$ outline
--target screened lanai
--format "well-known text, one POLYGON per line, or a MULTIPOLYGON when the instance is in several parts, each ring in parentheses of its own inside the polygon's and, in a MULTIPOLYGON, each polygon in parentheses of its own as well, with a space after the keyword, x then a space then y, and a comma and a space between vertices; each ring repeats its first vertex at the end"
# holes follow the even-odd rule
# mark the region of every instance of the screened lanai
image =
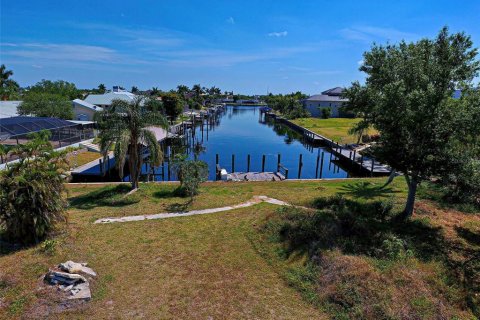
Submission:
POLYGON ((0 144, 10 145, 23 144, 29 140, 29 134, 45 130, 47 130, 51 132, 50 140, 54 148, 62 147, 94 137, 94 122, 88 122, 78 123, 61 119, 41 117, 27 117, 17 116, 19 117, 4 118, 0 119, 0 144))

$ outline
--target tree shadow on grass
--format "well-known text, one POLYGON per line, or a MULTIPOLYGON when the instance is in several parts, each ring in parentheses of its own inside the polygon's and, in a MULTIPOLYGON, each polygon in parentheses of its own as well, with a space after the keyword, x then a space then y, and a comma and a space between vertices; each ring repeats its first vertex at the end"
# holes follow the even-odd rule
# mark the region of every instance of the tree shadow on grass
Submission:
POLYGON ((86 194, 71 198, 70 201, 70 207, 78 209, 87 210, 102 206, 119 207, 130 205, 140 201, 132 195, 127 195, 131 190, 129 185, 120 184, 114 187, 110 186, 97 190, 91 192, 86 194))
POLYGON ((389 187, 384 187, 377 185, 373 184, 369 182, 362 181, 362 182, 351 183, 341 187, 339 194, 344 195, 348 195, 357 198, 369 199, 377 197, 387 197, 395 194, 400 192, 396 191, 389 187))
POLYGON ((168 205, 166 209, 167 209, 168 212, 183 212, 187 211, 187 209, 191 204, 194 201, 191 199, 190 198, 187 202, 183 203, 175 203, 168 205))
POLYGON ((460 237, 464 239, 470 244, 476 246, 480 246, 480 233, 478 232, 474 232, 467 228, 457 226, 455 229, 457 233, 460 237))

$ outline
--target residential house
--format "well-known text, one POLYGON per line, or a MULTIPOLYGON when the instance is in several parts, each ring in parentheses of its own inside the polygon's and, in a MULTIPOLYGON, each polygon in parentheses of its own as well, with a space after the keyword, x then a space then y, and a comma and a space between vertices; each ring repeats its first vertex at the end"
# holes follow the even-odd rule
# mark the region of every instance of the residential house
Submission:
POLYGON ((331 117, 341 117, 347 115, 339 108, 348 100, 342 98, 341 95, 344 89, 340 87, 336 87, 325 91, 318 95, 314 95, 302 101, 305 108, 309 111, 312 117, 322 117, 322 109, 327 108, 331 109, 331 117))
POLYGON ((74 114, 74 118, 75 120, 84 121, 93 121, 95 112, 104 110, 103 109, 103 108, 80 99, 76 99, 72 101, 72 103, 74 114))

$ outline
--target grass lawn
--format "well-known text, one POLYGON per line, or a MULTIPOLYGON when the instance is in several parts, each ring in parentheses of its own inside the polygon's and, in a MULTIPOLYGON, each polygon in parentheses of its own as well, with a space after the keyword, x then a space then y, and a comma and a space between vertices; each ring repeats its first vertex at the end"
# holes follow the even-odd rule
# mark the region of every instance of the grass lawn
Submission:
MULTIPOLYGON (((85 307, 56 315, 55 317, 93 319, 103 318, 214 319, 329 319, 331 314, 309 302, 288 280, 289 269, 303 266, 304 257, 286 260, 269 257, 265 252, 275 252, 277 246, 258 237, 258 230, 269 217, 276 214, 278 207, 264 203, 251 207, 213 214, 166 219, 102 225, 94 225, 92 221, 104 217, 159 213, 169 211, 208 208, 240 203, 256 195, 265 195, 299 205, 310 206, 317 197, 341 193, 348 197, 366 201, 376 198, 387 199, 395 195, 399 209, 405 196, 404 179, 396 179, 391 188, 379 189, 385 179, 350 179, 352 180, 263 182, 251 183, 206 183, 193 203, 174 194, 177 184, 142 184, 138 192, 125 197, 128 186, 69 184, 69 221, 67 227, 58 234, 56 248, 53 254, 42 253, 41 245, 4 254, 0 258, 0 318, 15 318, 44 315, 48 305, 43 294, 35 291, 41 282, 39 278, 52 266, 67 260, 86 261, 99 275, 92 285, 93 299, 85 307)), ((469 222, 475 227, 477 222, 469 222)))
MULTIPOLYGON (((357 137, 348 134, 349 129, 353 126, 360 121, 360 119, 344 118, 332 118, 326 119, 316 118, 310 117, 312 118, 302 118, 296 119, 291 121, 303 127, 328 138, 335 141, 343 144, 350 143, 357 143, 357 137)), ((375 130, 371 129, 367 134, 374 134, 375 130)))
POLYGON ((97 159, 101 158, 102 156, 101 154, 97 152, 86 151, 84 152, 79 152, 76 156, 71 153, 67 156, 67 158, 72 169, 74 169, 74 168, 75 163, 77 167, 78 167, 85 164, 97 159))

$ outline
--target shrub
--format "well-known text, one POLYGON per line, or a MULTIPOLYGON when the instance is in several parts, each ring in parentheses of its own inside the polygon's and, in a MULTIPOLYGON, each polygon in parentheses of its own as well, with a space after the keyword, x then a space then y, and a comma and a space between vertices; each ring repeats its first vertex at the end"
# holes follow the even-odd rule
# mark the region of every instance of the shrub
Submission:
POLYGON ((175 159, 174 166, 181 184, 181 189, 184 194, 188 196, 193 200, 193 198, 198 192, 200 184, 208 179, 208 166, 205 162, 197 160, 187 160, 185 156, 180 156, 175 159))
POLYGON ((49 132, 41 132, 30 137, 31 141, 24 145, 18 145, 11 153, 19 157, 19 161, 9 165, 0 174, 0 202, 2 210, 0 212, 0 228, 5 229, 4 235, 10 240, 26 244, 37 243, 47 235, 53 228, 56 222, 65 220, 64 210, 66 206, 64 181, 65 177, 64 172, 69 168, 63 152, 55 152, 48 140, 49 132))
POLYGON ((331 114, 331 109, 327 107, 323 107, 325 108, 321 108, 321 115, 323 119, 327 119, 330 118, 331 114))

